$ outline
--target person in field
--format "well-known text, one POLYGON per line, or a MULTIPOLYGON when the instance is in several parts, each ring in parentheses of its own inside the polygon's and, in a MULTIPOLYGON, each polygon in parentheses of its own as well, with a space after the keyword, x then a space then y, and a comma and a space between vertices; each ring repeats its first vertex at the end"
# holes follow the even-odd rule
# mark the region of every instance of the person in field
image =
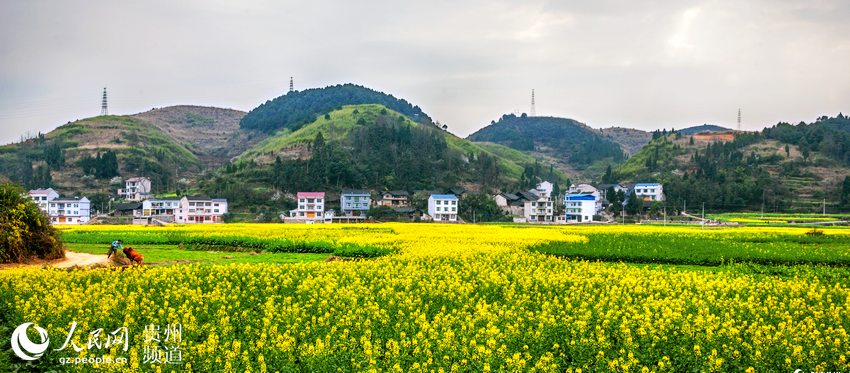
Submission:
POLYGON ((108 258, 115 253, 118 249, 122 249, 123 251, 123 247, 121 244, 121 240, 115 240, 117 241, 113 241, 113 242, 107 256, 108 258))

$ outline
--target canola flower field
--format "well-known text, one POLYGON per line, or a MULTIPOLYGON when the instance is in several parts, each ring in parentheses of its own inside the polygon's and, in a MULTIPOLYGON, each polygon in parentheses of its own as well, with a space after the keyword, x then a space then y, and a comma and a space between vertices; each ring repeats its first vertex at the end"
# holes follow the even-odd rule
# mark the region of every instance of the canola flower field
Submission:
MULTIPOLYGON (((487 225, 394 224, 313 226, 240 224, 236 225, 162 227, 94 226, 62 228, 67 242, 86 243, 110 242, 117 236, 143 251, 145 244, 186 244, 196 250, 227 247, 275 252, 324 252, 371 259, 285 264, 180 265, 74 271, 29 268, 0 271, 0 328, 5 336, 21 323, 32 322, 45 328, 51 337, 51 349, 35 362, 21 363, 4 344, 0 364, 33 369, 52 367, 60 357, 127 357, 127 363, 60 367, 63 371, 198 371, 252 372, 297 371, 636 371, 849 371, 850 284, 847 260, 850 255, 850 229, 823 229, 823 235, 807 237, 805 228, 739 228, 708 230, 680 227, 615 226, 552 227, 487 225), (181 364, 149 363, 142 339, 145 324, 182 324, 181 364), (119 348, 52 351, 61 344, 75 320, 78 330, 129 328, 130 342, 126 352, 119 348)), ((85 347, 87 335, 77 331, 71 341, 85 347)))

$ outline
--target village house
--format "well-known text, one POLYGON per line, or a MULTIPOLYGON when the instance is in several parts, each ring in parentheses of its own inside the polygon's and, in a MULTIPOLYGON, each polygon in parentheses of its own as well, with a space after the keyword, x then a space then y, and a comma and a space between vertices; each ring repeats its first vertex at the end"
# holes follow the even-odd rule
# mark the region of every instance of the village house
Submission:
POLYGON ((89 222, 90 218, 90 202, 86 197, 76 198, 54 198, 48 202, 48 216, 51 222, 55 224, 84 224, 89 222))
POLYGON ((529 224, 533 222, 546 223, 550 223, 554 221, 554 204, 551 198, 540 196, 538 194, 538 198, 533 200, 526 200, 524 203, 523 216, 529 224))
POLYGON ((567 222, 577 223, 590 222, 593 220, 593 216, 597 214, 599 197, 596 195, 588 193, 581 193, 575 194, 571 193, 567 193, 564 198, 565 218, 567 222))
POLYGON ((538 184, 534 190, 537 195, 542 198, 553 198, 552 194, 553 192, 554 186, 551 182, 547 181, 543 181, 538 184))
MULTIPOLYGON (((177 221, 177 211, 180 207, 181 200, 176 197, 171 199, 147 199, 141 202, 141 206, 133 212, 134 219, 133 220, 134 224, 172 223, 177 221)), ((219 202, 219 211, 221 207, 219 202)))
POLYGON ((343 215, 349 217, 365 217, 371 205, 371 195, 368 191, 362 190, 345 190, 340 197, 340 209, 343 215))
MULTIPOLYGON (((179 224, 201 224, 224 223, 223 217, 228 211, 228 204, 226 199, 219 199, 203 197, 184 197, 179 200, 178 206, 174 211, 175 222, 179 224)), ((168 211, 173 205, 170 203, 151 207, 150 212, 161 211, 168 211)))
POLYGON ((409 193, 406 191, 397 191, 386 191, 381 193, 381 198, 376 203, 377 206, 400 207, 409 207, 409 193))
POLYGON ((129 203, 125 203, 115 204, 113 208, 111 215, 116 216, 133 216, 140 213, 139 212, 142 208, 142 203, 138 202, 133 202, 129 203))
POLYGON ((141 201, 147 199, 151 194, 151 181, 145 177, 132 177, 125 180, 125 188, 117 190, 118 195, 122 198, 129 201, 141 201))
POLYGON ((455 222, 458 220, 459 202, 457 196, 450 194, 432 194, 428 199, 428 214, 432 217, 433 221, 448 222, 455 222))
POLYGON ((658 183, 636 183, 633 189, 636 196, 645 202, 660 201, 664 201, 663 188, 662 184, 658 183))
POLYGON ((30 190, 27 195, 31 199, 37 204, 39 208, 46 213, 48 212, 49 202, 59 197, 57 192, 51 188, 41 189, 30 190))
POLYGON ((302 220, 310 222, 319 221, 323 221, 325 217, 325 192, 298 192, 296 195, 298 205, 296 209, 290 211, 290 217, 298 220, 302 220))

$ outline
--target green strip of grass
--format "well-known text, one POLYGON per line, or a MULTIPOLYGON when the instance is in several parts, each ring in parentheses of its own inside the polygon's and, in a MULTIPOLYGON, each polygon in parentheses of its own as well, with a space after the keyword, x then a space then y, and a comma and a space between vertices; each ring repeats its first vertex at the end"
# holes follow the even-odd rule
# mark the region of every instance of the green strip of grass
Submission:
MULTIPOLYGON (((258 253, 248 252, 212 251, 182 250, 176 245, 143 245, 133 247, 144 256, 144 262, 151 264, 159 263, 163 264, 188 262, 197 263, 218 264, 241 263, 273 263, 277 264, 319 261, 326 260, 332 254, 324 253, 270 253, 264 252, 258 253)), ((72 251, 94 254, 101 254, 105 256, 109 245, 97 244, 71 243, 66 246, 72 251)))

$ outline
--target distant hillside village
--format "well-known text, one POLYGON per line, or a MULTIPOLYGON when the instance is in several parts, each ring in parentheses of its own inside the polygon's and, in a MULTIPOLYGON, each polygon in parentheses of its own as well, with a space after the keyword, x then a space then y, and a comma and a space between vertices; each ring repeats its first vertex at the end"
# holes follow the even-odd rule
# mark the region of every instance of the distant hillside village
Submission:
MULTIPOLYGON (((466 192, 463 188, 452 188, 444 191, 416 191, 412 193, 401 190, 382 191, 375 195, 367 190, 345 190, 333 194, 319 191, 299 192, 295 194, 296 208, 279 215, 279 220, 286 223, 353 223, 371 221, 413 221, 456 223, 466 222, 460 217, 462 198, 466 192)), ((639 211, 655 202, 664 201, 663 185, 659 183, 611 184, 595 186, 588 184, 573 184, 563 194, 556 190, 556 186, 548 181, 543 181, 530 190, 496 194, 489 196, 504 216, 515 223, 548 224, 585 223, 611 221, 602 215, 618 206, 626 213, 627 206, 634 206, 639 211)), ((114 200, 119 202, 111 205, 103 217, 125 217, 127 222, 144 225, 187 224, 206 224, 225 223, 229 212, 227 199, 198 196, 159 198, 151 195, 151 180, 143 176, 125 179, 123 188, 117 189, 114 200)), ((47 215, 53 224, 87 224, 93 221, 91 201, 84 196, 63 198, 52 188, 30 190, 28 195, 47 215)))

